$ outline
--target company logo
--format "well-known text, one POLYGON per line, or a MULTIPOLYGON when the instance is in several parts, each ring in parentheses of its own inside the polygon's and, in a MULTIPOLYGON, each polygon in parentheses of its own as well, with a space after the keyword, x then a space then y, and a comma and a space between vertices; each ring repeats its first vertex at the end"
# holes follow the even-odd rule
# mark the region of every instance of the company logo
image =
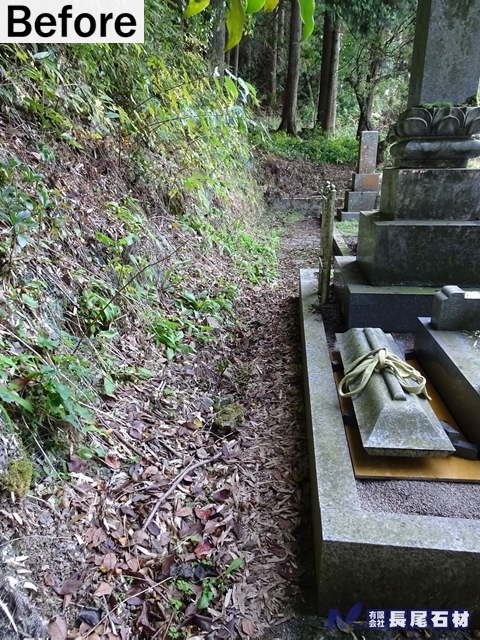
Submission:
POLYGON ((337 626, 340 630, 347 631, 361 628, 378 629, 390 629, 395 628, 414 629, 431 628, 464 630, 469 628, 470 618, 470 610, 457 609, 452 610, 416 609, 403 610, 377 609, 367 609, 365 615, 366 623, 359 623, 357 619, 361 616, 363 607, 362 603, 357 603, 350 610, 344 618, 336 608, 329 611, 326 628, 331 629, 337 626))
POLYGON ((41 0, 2 0, 0 8, 0 43, 121 43, 125 42, 140 43, 144 41, 144 0, 41 0))

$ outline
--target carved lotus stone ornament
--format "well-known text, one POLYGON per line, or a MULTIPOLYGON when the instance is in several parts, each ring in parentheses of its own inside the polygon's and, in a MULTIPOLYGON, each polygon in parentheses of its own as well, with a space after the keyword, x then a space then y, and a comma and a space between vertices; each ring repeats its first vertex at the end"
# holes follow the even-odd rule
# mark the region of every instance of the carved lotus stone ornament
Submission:
POLYGON ((402 113, 390 132, 390 140, 395 142, 390 150, 396 167, 407 168, 465 168, 470 159, 480 156, 480 107, 448 107, 436 108, 412 107, 402 113))

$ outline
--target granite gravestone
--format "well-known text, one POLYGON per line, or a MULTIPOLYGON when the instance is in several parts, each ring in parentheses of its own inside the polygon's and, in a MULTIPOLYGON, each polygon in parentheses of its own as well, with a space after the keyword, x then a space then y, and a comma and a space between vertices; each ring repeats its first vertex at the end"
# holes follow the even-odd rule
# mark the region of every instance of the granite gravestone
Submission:
POLYGON ((408 107, 443 102, 447 102, 453 105, 471 102, 476 99, 478 89, 480 62, 480 49, 478 45, 478 26, 480 22, 480 4, 474 0, 418 0, 417 18, 409 92, 408 107))

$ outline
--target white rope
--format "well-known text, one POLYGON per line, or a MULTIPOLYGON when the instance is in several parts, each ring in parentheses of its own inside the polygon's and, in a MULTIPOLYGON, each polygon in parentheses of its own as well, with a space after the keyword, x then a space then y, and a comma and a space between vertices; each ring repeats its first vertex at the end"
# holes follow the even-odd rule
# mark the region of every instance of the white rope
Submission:
POLYGON ((393 373, 401 386, 406 392, 416 394, 424 394, 428 400, 431 400, 426 390, 426 379, 412 366, 394 354, 390 353, 386 348, 380 348, 371 351, 357 359, 345 370, 343 378, 338 387, 339 395, 343 397, 351 397, 360 393, 365 388, 374 372, 379 372, 386 369, 393 373), (417 384, 410 384, 406 382, 410 379, 415 380, 417 384), (357 384, 354 383, 358 380, 357 384))

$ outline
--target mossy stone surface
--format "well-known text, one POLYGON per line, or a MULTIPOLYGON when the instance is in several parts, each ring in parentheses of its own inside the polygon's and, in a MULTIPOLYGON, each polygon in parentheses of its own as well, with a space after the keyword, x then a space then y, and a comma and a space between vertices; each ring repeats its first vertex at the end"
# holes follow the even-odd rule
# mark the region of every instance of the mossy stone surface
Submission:
POLYGON ((27 494, 31 483, 33 471, 33 465, 28 459, 19 459, 9 463, 7 472, 1 480, 2 483, 5 490, 9 492, 13 492, 17 497, 22 498, 27 494))
POLYGON ((214 421, 214 425, 216 432, 226 435, 235 431, 240 427, 243 422, 245 413, 244 409, 241 405, 234 403, 227 405, 221 409, 219 411, 214 421))

